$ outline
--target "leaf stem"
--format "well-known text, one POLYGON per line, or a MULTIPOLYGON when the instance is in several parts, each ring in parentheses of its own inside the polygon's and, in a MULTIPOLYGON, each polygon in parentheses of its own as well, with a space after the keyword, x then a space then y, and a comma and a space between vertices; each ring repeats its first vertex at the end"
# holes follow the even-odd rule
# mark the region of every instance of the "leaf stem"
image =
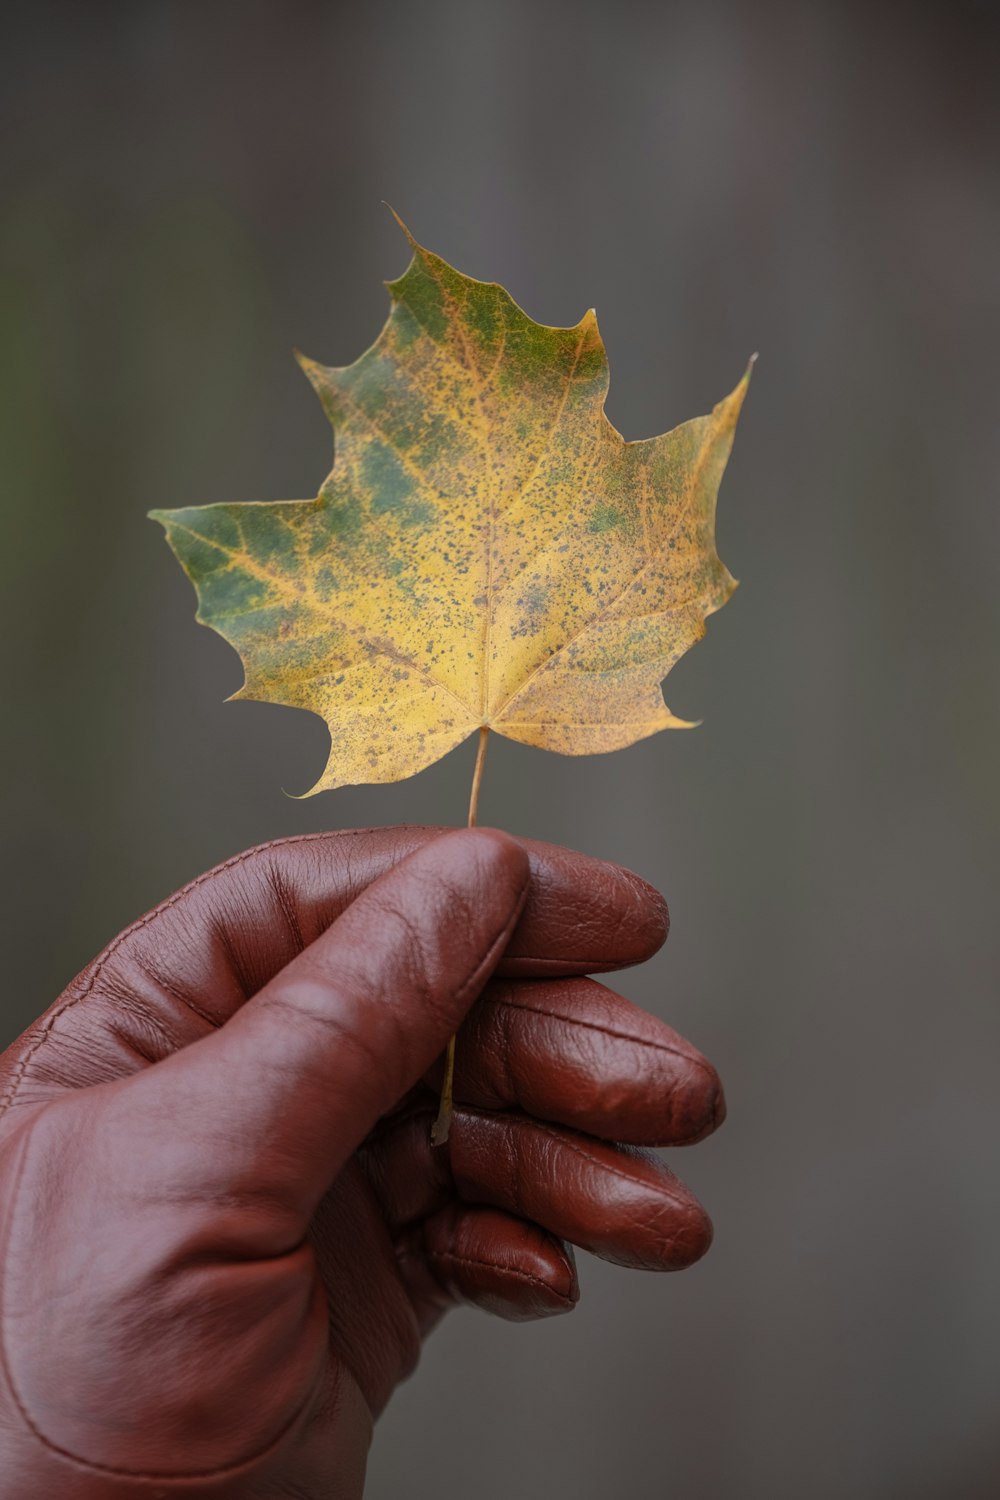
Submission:
POLYGON ((480 792, 488 745, 489 727, 481 726, 479 732, 479 741, 471 791, 467 826, 471 828, 477 826, 478 806, 480 792))
MULTIPOLYGON (((431 1146, 439 1146, 447 1143, 453 1112, 456 1039, 454 1034, 449 1041, 446 1055, 445 1072, 440 1098, 438 1113, 431 1130, 431 1146)), ((489 727, 481 726, 479 732, 479 740, 471 790, 467 826, 471 828, 477 827, 478 805, 488 745, 489 727)))

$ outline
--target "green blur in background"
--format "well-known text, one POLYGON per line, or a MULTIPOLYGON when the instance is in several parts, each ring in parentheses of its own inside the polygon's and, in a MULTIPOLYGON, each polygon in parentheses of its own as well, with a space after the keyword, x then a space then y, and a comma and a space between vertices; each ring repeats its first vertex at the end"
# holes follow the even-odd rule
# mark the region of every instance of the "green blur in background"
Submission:
POLYGON ((403 3, 42 3, 4 10, 0 254, 0 453, 3 491, 6 975, 0 1040, 9 1041, 122 926, 204 868, 257 841, 310 829, 464 820, 474 743, 410 781, 295 800, 325 762, 326 729, 304 712, 224 700, 242 681, 236 654, 193 621, 194 595, 145 511, 218 501, 310 498, 327 474, 331 432, 290 351, 346 365, 375 339, 409 250, 380 199, 391 201, 421 240, 469 275, 501 282, 537 321, 567 325, 595 304, 612 366, 608 415, 627 438, 647 437, 708 409, 761 351, 719 505, 719 551, 743 586, 669 680, 671 709, 704 725, 601 758, 564 759, 498 740, 490 752, 481 820, 626 862, 667 893, 674 924, 666 951, 619 987, 689 1036, 721 1069, 731 1114, 719 1137, 671 1159, 712 1211, 718 1238, 707 1260, 678 1278, 645 1277, 588 1261, 574 1317, 528 1328, 453 1315, 380 1425, 369 1472, 371 1500, 473 1499, 557 1500, 986 1500, 1000 1493, 997 1125, 1000 661, 997 609, 1000 314, 1000 29, 988 5, 438 0, 403 3))

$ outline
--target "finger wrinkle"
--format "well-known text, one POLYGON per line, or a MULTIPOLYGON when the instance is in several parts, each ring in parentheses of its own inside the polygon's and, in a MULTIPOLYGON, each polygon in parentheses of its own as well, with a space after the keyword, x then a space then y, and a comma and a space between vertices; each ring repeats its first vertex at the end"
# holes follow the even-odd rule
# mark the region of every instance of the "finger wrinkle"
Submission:
POLYGON ((177 1043, 167 1035, 163 1028, 150 1023, 149 1018, 134 1006, 121 1006, 115 1005, 105 1019, 104 1024, 106 1030, 118 1043, 129 1051, 144 1065, 150 1066, 158 1062, 176 1050, 177 1043))
POLYGON ((465 1256, 452 1251, 429 1251, 427 1259, 432 1266, 437 1262, 444 1261, 460 1266, 480 1270, 485 1270, 503 1277, 509 1277, 544 1290, 547 1294, 564 1303, 568 1309, 575 1307, 579 1299, 579 1290, 575 1296, 564 1293, 543 1278, 519 1268, 497 1262, 465 1256))
MULTIPOLYGON (((318 991, 334 994, 331 986, 321 981, 317 984, 304 977, 297 982, 294 993, 285 992, 263 995, 259 999, 259 1007, 285 1012, 304 1033, 318 1027, 324 1034, 324 1049, 329 1037, 333 1037, 336 1046, 360 1054, 373 1072, 386 1067, 387 1058, 381 1049, 373 1045, 358 1027, 351 1024, 333 1008, 322 1008, 311 1003, 310 996, 315 997, 318 991)), ((328 1058, 321 1059, 326 1076, 329 1076, 328 1058)), ((392 1049, 391 1055, 395 1056, 399 1049, 392 1049)))
POLYGON ((619 958, 607 958, 606 950, 602 955, 581 955, 570 957, 542 957, 518 952, 509 956, 505 961, 504 970, 509 973, 516 974, 530 967, 531 973, 550 973, 560 978, 569 971, 584 974, 607 972, 633 966, 633 960, 624 961, 619 958))
POLYGON ((513 1064, 513 1056, 516 1045, 512 1032, 513 1017, 510 1013, 519 1007, 512 1005, 505 1007, 498 1002, 490 1002, 488 997, 484 997, 500 1014, 500 1043, 497 1053, 501 1071, 502 1098, 509 1100, 516 1100, 520 1091, 518 1087, 513 1064))
POLYGON ((539 1122, 533 1122, 537 1130, 546 1135, 604 1173, 614 1176, 629 1184, 632 1189, 638 1186, 646 1187, 678 1206, 688 1207, 691 1201, 688 1195, 672 1191, 666 1180, 655 1183, 644 1182, 638 1184, 636 1178, 620 1168, 612 1166, 581 1147, 577 1142, 539 1122))
POLYGON ((530 877, 521 884, 516 894, 511 913, 490 943, 486 954, 463 985, 459 989, 458 998, 461 1003, 471 991, 481 989, 485 976, 495 968, 498 948, 507 941, 521 913, 526 893, 530 885, 530 877))
MULTIPOLYGON (((526 1120, 522 1118, 519 1123, 553 1140, 558 1147, 567 1149, 602 1173, 619 1179, 628 1184, 629 1189, 644 1188, 666 1199, 677 1207, 689 1208, 693 1201, 689 1194, 671 1190, 670 1182, 662 1178, 656 1182, 640 1179, 587 1151, 568 1132, 555 1129, 536 1119, 526 1120)), ((463 1105, 460 1112, 474 1115, 479 1118, 491 1119, 501 1124, 507 1137, 511 1135, 511 1119, 463 1105)), ((515 1149, 510 1155, 509 1163, 519 1193, 521 1168, 520 1153, 515 1149)), ((634 1158, 649 1165, 661 1166, 654 1158, 638 1155, 634 1158)), ((519 1198, 517 1211, 522 1212, 519 1198)), ((617 1146, 615 1150, 622 1151, 623 1147, 617 1146)))
POLYGON ((264 867, 265 878, 283 916, 297 953, 303 951, 307 944, 298 917, 293 897, 287 886, 279 861, 271 859, 264 867))
POLYGON ((520 1011, 569 1025, 575 1028, 597 1032, 612 1039, 624 1041, 643 1048, 672 1055, 696 1065, 710 1077, 709 1069, 690 1051, 678 1046, 645 1038, 595 1022, 584 1020, 572 1014, 562 1013, 539 1006, 512 1001, 499 996, 488 995, 483 996, 483 1003, 494 1007, 520 1011))
POLYGON ((230 937, 228 929, 229 923, 227 917, 219 918, 209 917, 209 929, 214 939, 219 945, 225 956, 231 972, 236 981, 244 1001, 250 999, 255 992, 254 986, 230 937))
MULTIPOLYGON (((219 1029, 224 1022, 206 1010, 155 965, 140 949, 129 960, 146 980, 164 995, 195 1015, 213 1030, 219 1029)), ((132 994, 119 982, 112 984, 107 980, 102 988, 105 995, 113 993, 116 1005, 125 1005, 132 994)), ((177 1038, 166 1038, 173 1049, 181 1044, 177 1038)), ((144 1018, 152 1027, 154 1023, 147 1006, 144 1018)))

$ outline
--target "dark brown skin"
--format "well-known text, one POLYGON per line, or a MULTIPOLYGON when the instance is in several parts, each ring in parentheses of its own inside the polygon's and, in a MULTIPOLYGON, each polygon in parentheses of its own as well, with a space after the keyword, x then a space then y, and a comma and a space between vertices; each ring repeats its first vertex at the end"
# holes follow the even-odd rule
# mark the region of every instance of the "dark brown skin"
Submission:
POLYGON ((647 960, 666 938, 667 910, 655 890, 617 866, 488 830, 397 828, 288 839, 245 853, 197 880, 124 932, 0 1059, 0 1460, 4 1500, 354 1500, 361 1495, 372 1421, 417 1361, 421 1340, 448 1307, 464 1301, 517 1321, 570 1311, 579 1296, 571 1243, 624 1266, 670 1271, 691 1264, 709 1247, 711 1224, 691 1193, 643 1146, 688 1144, 711 1132, 725 1112, 714 1069, 672 1030, 585 975, 647 960), (443 1047, 458 1029, 457 1108, 448 1146, 429 1146, 443 1047))

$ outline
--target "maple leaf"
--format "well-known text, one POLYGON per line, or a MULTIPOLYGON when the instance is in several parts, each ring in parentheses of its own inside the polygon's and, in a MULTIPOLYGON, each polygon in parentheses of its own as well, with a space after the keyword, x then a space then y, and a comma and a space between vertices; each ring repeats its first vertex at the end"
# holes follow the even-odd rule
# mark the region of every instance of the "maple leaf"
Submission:
POLYGON ((387 283, 393 308, 376 343, 351 366, 331 369, 301 358, 336 433, 335 464, 315 500, 226 504, 153 512, 198 592, 199 621, 217 630, 242 656, 246 682, 234 696, 313 710, 327 722, 332 741, 328 764, 312 792, 345 784, 396 781, 419 771, 479 730, 570 755, 610 751, 668 727, 689 727, 666 709, 659 684, 736 586, 714 547, 714 505, 750 374, 711 412, 650 440, 626 442, 604 414, 609 368, 593 309, 573 328, 544 327, 528 317, 501 286, 469 279, 417 244, 405 229, 414 255, 403 277, 387 283))

